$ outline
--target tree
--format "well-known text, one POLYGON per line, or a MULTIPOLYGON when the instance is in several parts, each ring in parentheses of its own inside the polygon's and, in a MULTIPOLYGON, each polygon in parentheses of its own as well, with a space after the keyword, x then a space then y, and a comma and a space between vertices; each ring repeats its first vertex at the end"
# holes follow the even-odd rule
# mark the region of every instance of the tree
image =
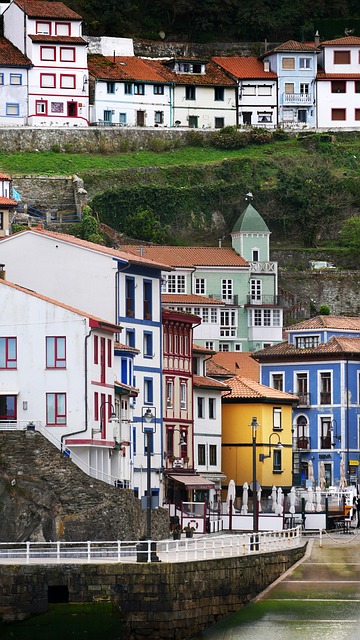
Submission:
POLYGON ((347 219, 343 225, 341 230, 339 234, 339 238, 341 245, 347 248, 356 255, 360 255, 360 216, 354 216, 347 219))
POLYGON ((97 218, 93 214, 91 209, 89 206, 85 206, 83 212, 82 219, 80 225, 80 237, 85 240, 96 243, 100 244, 104 244, 104 239, 101 234, 99 230, 99 224, 97 218))
POLYGON ((124 232, 130 237, 132 238, 160 244, 165 241, 166 233, 162 227, 158 216, 150 209, 139 209, 135 212, 129 215, 126 220, 124 232))

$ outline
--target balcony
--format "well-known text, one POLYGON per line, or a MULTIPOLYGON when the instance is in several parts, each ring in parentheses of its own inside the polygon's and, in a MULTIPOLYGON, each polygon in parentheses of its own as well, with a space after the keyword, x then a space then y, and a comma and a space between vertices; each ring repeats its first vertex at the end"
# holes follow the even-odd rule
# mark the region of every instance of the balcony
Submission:
POLYGON ((294 443, 294 448, 298 450, 310 450, 311 448, 311 442, 309 437, 305 436, 303 436, 295 438, 294 443))
POLYGON ((247 296, 247 306, 281 306, 280 298, 281 297, 277 295, 268 294, 264 295, 258 295, 254 296, 250 295, 247 296))
POLYGON ((238 295, 230 296, 225 298, 222 296, 218 294, 209 294, 208 298, 223 302, 224 304, 232 306, 238 306, 239 302, 238 301, 238 295))
POLYGON ((314 101, 314 97, 312 93, 283 93, 283 104, 291 104, 295 105, 299 104, 312 105, 314 101))
POLYGON ((269 262, 271 261, 264 262, 266 261, 262 262, 258 261, 260 262, 251 262, 249 263, 250 267, 250 270, 251 274, 265 274, 269 273, 272 274, 276 274, 277 272, 277 262, 269 262))
POLYGON ((297 395, 299 399, 297 407, 309 407, 311 403, 311 394, 307 392, 295 392, 295 395, 297 395))

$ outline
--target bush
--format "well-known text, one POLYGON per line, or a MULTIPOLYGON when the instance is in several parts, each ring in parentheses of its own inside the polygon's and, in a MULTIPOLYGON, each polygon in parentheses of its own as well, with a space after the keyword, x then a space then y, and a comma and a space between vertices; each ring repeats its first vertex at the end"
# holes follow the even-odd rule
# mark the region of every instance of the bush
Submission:
POLYGON ((28 226, 21 225, 16 223, 13 223, 11 226, 12 235, 13 234, 22 231, 23 231, 28 229, 28 226))
POLYGON ((278 128, 273 131, 272 136, 273 140, 279 140, 277 141, 287 140, 290 138, 290 134, 285 130, 281 128, 278 128))
POLYGON ((247 146, 250 140, 250 135, 248 131, 239 131, 236 127, 232 127, 228 126, 212 134, 210 138, 210 144, 216 148, 223 149, 238 149, 247 146))
POLYGON ((185 143, 187 146, 194 147, 203 147, 205 144, 204 135, 200 132, 192 129, 185 134, 185 143))
POLYGON ((327 305, 321 305, 319 309, 319 315, 330 315, 330 307, 327 305))
POLYGON ((250 131, 249 135, 249 139, 250 143, 255 144, 265 144, 271 142, 272 138, 272 134, 269 130, 261 128, 252 128, 250 131))

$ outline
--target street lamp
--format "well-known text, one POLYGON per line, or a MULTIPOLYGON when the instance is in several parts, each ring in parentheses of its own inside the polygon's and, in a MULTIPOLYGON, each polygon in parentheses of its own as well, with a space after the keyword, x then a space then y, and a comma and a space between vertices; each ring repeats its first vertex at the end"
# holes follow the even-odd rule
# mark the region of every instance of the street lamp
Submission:
POLYGON ((263 463, 266 458, 271 458, 271 441, 273 436, 276 436, 278 439, 278 441, 274 448, 280 449, 284 448, 280 440, 280 437, 278 433, 274 432, 270 434, 268 443, 269 447, 269 450, 268 455, 263 454, 259 454, 259 461, 263 463))
POLYGON ((108 404, 112 407, 111 408, 110 420, 113 420, 117 418, 115 411, 114 405, 109 401, 105 401, 103 402, 102 402, 99 409, 100 415, 100 431, 102 434, 103 422, 103 407, 108 404))
POLYGON ((252 483, 253 501, 253 532, 258 532, 258 524, 257 513, 258 509, 257 500, 257 492, 256 469, 256 429, 260 426, 257 421, 257 417, 253 417, 250 425, 252 429, 252 449, 253 479, 252 483))
POLYGON ((146 436, 147 469, 147 498, 146 502, 147 508, 147 516, 146 520, 147 524, 147 539, 151 540, 151 467, 151 439, 156 430, 156 409, 153 407, 154 414, 150 407, 142 407, 142 431, 146 436), (145 427, 144 424, 150 425, 154 419, 154 428, 145 427))

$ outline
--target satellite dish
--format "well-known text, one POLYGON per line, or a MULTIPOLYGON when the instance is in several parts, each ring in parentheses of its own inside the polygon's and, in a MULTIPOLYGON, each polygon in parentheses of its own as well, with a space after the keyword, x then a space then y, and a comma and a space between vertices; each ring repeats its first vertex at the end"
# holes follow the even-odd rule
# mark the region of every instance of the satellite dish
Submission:
POLYGON ((355 29, 349 29, 345 28, 344 32, 346 36, 348 36, 354 33, 355 29))
POLYGON ((159 37, 163 40, 165 39, 165 35, 166 35, 164 31, 160 31, 159 33, 159 37))

